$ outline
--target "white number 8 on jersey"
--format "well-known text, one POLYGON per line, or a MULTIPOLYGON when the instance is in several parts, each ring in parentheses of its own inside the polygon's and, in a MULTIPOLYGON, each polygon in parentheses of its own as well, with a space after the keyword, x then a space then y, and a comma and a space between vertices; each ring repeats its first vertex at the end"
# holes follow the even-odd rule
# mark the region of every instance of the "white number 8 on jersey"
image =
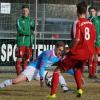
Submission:
POLYGON ((85 39, 88 40, 90 39, 90 29, 87 27, 85 27, 85 39))

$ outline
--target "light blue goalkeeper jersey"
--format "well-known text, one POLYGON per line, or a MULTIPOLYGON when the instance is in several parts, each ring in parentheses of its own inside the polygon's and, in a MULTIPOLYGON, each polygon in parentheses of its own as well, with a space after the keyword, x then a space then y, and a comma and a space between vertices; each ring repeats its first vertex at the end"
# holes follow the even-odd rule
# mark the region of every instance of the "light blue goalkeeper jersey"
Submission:
POLYGON ((51 67, 51 65, 52 65, 59 61, 61 58, 56 56, 54 50, 47 50, 45 51, 44 51, 39 55, 37 59, 31 62, 30 62, 29 66, 35 67, 35 68, 39 70, 40 74, 40 77, 45 77, 44 74, 44 72, 47 67, 51 67))

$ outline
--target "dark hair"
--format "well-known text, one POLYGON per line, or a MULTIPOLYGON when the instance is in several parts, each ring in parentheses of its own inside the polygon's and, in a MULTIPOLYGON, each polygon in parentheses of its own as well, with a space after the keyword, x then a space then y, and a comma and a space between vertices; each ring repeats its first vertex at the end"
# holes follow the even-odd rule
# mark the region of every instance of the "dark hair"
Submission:
POLYGON ((29 9, 29 6, 28 5, 24 5, 23 4, 22 9, 27 8, 29 9))
POLYGON ((79 3, 75 6, 77 6, 77 13, 82 14, 86 14, 87 9, 87 5, 84 1, 80 3, 79 3))
POLYGON ((97 9, 95 7, 91 6, 88 8, 88 11, 89 13, 91 9, 93 9, 97 11, 97 9))
POLYGON ((62 41, 58 41, 55 45, 57 47, 61 47, 59 46, 65 47, 65 43, 62 41))

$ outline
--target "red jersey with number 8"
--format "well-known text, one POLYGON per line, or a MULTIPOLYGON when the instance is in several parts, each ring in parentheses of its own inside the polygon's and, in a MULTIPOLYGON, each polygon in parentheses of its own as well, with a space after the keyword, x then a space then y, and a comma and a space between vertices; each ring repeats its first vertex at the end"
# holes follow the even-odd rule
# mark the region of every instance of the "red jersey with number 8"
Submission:
POLYGON ((76 36, 74 38, 78 40, 79 40, 79 42, 75 48, 71 48, 71 57, 75 59, 82 60, 88 59, 88 58, 94 54, 94 44, 95 46, 94 42, 95 44, 96 35, 96 31, 94 25, 91 23, 93 22, 91 22, 86 18, 80 18, 77 22, 75 26, 74 24, 75 28, 75 31, 73 35, 76 36))

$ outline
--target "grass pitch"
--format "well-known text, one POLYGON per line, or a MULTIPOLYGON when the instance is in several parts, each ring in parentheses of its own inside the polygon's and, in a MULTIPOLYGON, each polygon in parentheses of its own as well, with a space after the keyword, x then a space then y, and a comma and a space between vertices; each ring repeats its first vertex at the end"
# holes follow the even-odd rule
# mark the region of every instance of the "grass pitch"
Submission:
MULTIPOLYGON (((1 89, 0 90, 0 100, 49 100, 45 97, 50 93, 50 88, 49 88, 45 86, 42 88, 40 87, 39 82, 39 81, 32 80, 31 82, 26 82, 11 86, 1 89)), ((85 74, 84 75, 85 84, 84 87, 84 91, 83 96, 79 98, 77 97, 76 96, 76 86, 73 76, 71 76, 64 74, 64 76, 68 84, 68 86, 72 91, 65 93, 63 93, 61 88, 60 87, 59 85, 57 93, 57 98, 54 100, 100 100, 100 76, 98 73, 98 79, 94 80, 95 79, 88 79, 87 76, 89 75, 85 74)), ((16 78, 16 74, 14 73, 0 73, 0 82, 1 82, 6 79, 16 78)))

